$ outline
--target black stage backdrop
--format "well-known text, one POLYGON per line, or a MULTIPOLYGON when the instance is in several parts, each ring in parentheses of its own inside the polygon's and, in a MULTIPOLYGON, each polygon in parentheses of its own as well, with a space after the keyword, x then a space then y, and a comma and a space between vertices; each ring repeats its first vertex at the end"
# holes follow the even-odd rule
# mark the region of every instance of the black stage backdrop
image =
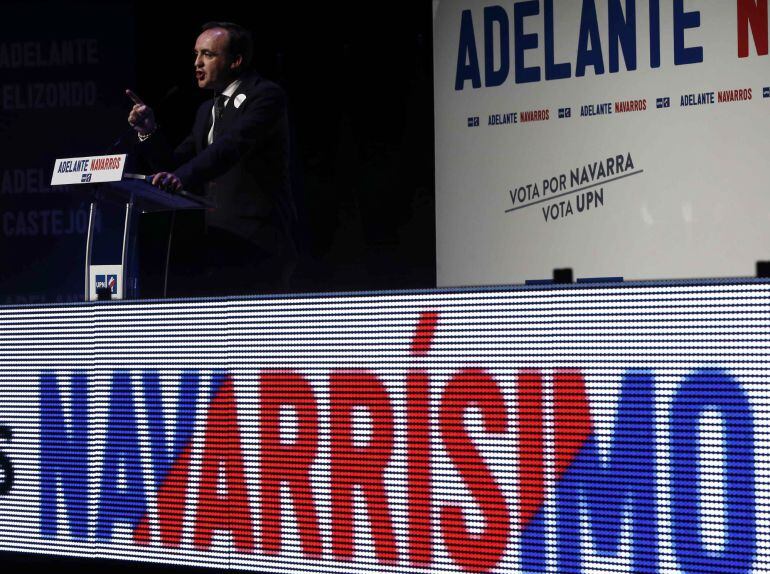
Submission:
MULTIPOLYGON (((188 131, 198 104, 207 96, 194 85, 192 48, 202 23, 213 19, 239 22, 255 33, 255 69, 287 89, 293 137, 293 186, 300 217, 297 236, 301 257, 290 288, 294 291, 345 290, 432 287, 435 283, 431 2, 414 0, 372 4, 364 2, 309 3, 299 2, 219 3, 169 7, 157 2, 32 3, 4 5, 0 41, 0 72, 1 213, 0 226, 0 303, 42 303, 81 298, 86 198, 83 188, 51 189, 48 185, 54 158, 101 153, 124 132, 131 103, 122 92, 130 86, 153 107, 171 140, 181 140, 188 131), (74 62, 65 65, 52 62, 51 50, 70 49, 65 41, 76 42, 74 62), (38 108, 23 99, 40 84, 51 93, 38 108), (59 94, 70 83, 86 92, 81 104, 59 94), (14 61, 14 50, 23 52, 14 61)), ((103 234, 114 224, 106 218, 101 223, 103 234)))
MULTIPOLYGON (((82 186, 49 187, 54 158, 105 153, 125 123, 121 87, 135 78, 134 9, 130 4, 107 4, 97 7, 92 4, 67 2, 53 3, 28 2, 3 4, 0 22, 0 303, 39 303, 83 299, 84 236, 87 225, 89 199, 82 186)), ((105 219, 97 227, 106 233, 116 227, 105 219)))

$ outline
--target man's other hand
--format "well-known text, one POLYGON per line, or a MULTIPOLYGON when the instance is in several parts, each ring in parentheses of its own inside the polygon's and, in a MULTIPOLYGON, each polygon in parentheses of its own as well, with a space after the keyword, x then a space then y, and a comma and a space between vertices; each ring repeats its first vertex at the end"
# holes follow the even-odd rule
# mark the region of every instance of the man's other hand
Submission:
POLYGON ((175 192, 181 191, 183 186, 182 182, 174 173, 166 172, 158 172, 152 176, 151 182, 153 186, 158 187, 166 191, 175 192))
POLYGON ((125 93, 134 103, 128 117, 128 123, 140 134, 144 136, 153 133, 157 128, 153 110, 149 107, 131 90, 127 89, 125 93))

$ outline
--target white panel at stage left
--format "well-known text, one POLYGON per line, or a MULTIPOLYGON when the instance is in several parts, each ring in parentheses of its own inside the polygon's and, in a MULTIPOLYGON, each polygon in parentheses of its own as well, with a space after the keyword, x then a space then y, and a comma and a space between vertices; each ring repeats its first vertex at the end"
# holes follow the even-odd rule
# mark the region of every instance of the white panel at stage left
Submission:
POLYGON ((630 279, 741 276, 753 275, 755 261, 770 258, 770 194, 767 190, 770 167, 770 59, 767 55, 767 12, 754 11, 767 5, 767 0, 720 1, 596 0, 525 0, 502 2, 434 1, 434 63, 436 140, 437 270, 438 285, 510 283, 550 277, 554 268, 572 267, 578 277, 622 276, 630 279))

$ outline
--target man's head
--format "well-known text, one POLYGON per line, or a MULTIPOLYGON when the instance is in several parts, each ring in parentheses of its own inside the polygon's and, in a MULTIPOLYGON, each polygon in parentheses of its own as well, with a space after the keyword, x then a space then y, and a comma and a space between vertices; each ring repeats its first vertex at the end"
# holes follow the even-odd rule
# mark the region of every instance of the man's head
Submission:
POLYGON ((236 24, 225 22, 209 22, 203 25, 201 34, 197 38, 194 49, 195 61, 195 73, 199 88, 221 91, 250 66, 253 48, 251 35, 247 30, 236 24))

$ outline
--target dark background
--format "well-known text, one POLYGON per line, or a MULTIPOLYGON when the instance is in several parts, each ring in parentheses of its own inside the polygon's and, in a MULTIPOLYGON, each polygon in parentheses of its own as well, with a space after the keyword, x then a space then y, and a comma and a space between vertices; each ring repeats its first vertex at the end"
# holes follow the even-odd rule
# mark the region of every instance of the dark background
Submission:
POLYGON ((296 291, 381 289, 435 286, 435 255, 431 3, 423 0, 374 3, 297 2, 232 4, 220 10, 187 9, 157 21, 153 18, 156 3, 136 2, 137 92, 150 103, 161 101, 174 85, 180 90, 157 109, 158 120, 176 141, 188 133, 197 105, 211 94, 199 90, 194 83, 192 49, 201 24, 208 19, 238 22, 252 30, 255 40, 255 69, 286 88, 293 134, 293 188, 300 215, 299 238, 301 258, 290 288, 296 291))
MULTIPOLYGON (((123 4, 92 4, 65 2, 2 2, 0 26, 0 304, 39 303, 83 300, 85 234, 93 185, 49 187, 54 159, 106 153, 111 143, 125 127, 123 85, 136 79, 136 40, 132 5, 123 4), (76 58, 62 66, 47 62, 51 47, 85 41, 91 43, 94 52, 90 58, 76 58), (18 58, 22 47, 41 48, 44 60, 18 58), (80 89, 81 94, 88 89, 90 98, 64 97, 61 87, 80 89)), ((100 218, 95 228, 105 232, 110 229, 120 232, 119 226, 100 218)), ((97 248, 110 242, 96 241, 97 248)))
MULTIPOLYGON (((78 2, 40 3, 6 5, 4 36, 44 38, 49 27, 54 38, 70 25, 80 29, 73 37, 101 34, 102 60, 99 69, 89 72, 102 74, 99 110, 79 110, 78 122, 89 124, 79 139, 72 137, 76 129, 60 119, 67 111, 38 112, 33 116, 47 127, 24 131, 24 114, 16 114, 18 132, 0 142, 0 150, 31 149, 44 139, 47 150, 39 165, 52 166, 53 158, 99 154, 127 128, 126 119, 131 103, 119 87, 121 80, 155 109, 158 120, 174 144, 188 134, 197 106, 212 94, 199 90, 194 82, 192 49, 202 23, 211 20, 235 21, 252 30, 255 40, 254 68, 264 76, 282 85, 287 92, 292 136, 293 189, 300 219, 297 231, 300 259, 292 280, 291 291, 336 291, 435 287, 435 253, 431 4, 428 0, 379 3, 353 2, 216 3, 209 7, 167 7, 158 2, 78 2), (127 41, 110 39, 110 30, 127 41)), ((46 243, 43 238, 5 240, 0 298, 5 303, 34 303, 74 299, 81 294, 84 235, 46 243), (58 276, 71 275, 57 288, 47 274, 46 255, 57 250, 58 276)), ((60 192, 26 197, 34 205, 66 199, 60 192)), ((0 197, 7 208, 24 197, 0 197)), ((86 186, 75 186, 71 194, 84 194, 86 186)), ((57 73, 33 70, 32 75, 57 73)))

